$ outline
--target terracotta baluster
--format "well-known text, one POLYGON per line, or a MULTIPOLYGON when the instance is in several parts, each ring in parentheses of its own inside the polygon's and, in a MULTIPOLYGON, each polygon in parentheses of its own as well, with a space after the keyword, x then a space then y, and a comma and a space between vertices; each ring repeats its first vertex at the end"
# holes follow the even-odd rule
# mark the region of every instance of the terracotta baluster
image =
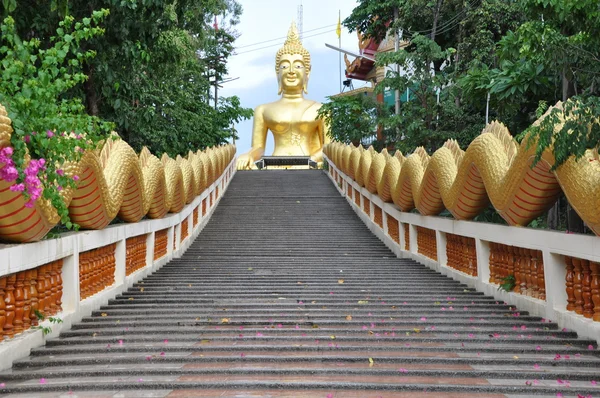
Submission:
POLYGON ((535 298, 539 298, 538 281, 538 267, 536 253, 537 251, 533 250, 529 250, 529 256, 531 260, 530 264, 531 276, 531 284, 529 287, 531 294, 531 296, 535 298))
POLYGON ((38 274, 37 280, 38 302, 38 311, 41 313, 45 315, 44 313, 45 309, 45 290, 44 271, 44 267, 46 266, 41 266, 37 268, 38 274))
POLYGON ((24 272, 19 272, 16 274, 16 278, 13 292, 15 301, 15 316, 13 320, 13 329, 15 334, 22 333, 23 331, 24 296, 23 287, 24 289, 24 272))
POLYGON ((582 284, 582 272, 581 259, 577 258, 573 258, 573 264, 574 268, 573 273, 573 286, 575 298, 575 312, 580 315, 583 314, 583 307, 582 284))
POLYGON ((521 286, 521 294, 524 295, 530 296, 531 274, 530 268, 531 266, 530 264, 531 260, 528 254, 528 250, 523 248, 519 248, 519 252, 521 257, 522 279, 521 286))
POLYGON ((538 267, 538 283, 539 295, 539 299, 544 300, 546 299, 545 272, 543 260, 543 255, 541 251, 536 251, 536 255, 538 267))
POLYGON ((31 320, 30 316, 31 312, 30 277, 31 271, 24 271, 23 292, 23 329, 24 331, 28 330, 31 326, 31 320))
POLYGON ((54 267, 55 267, 57 287, 56 294, 56 298, 55 302, 57 309, 58 312, 62 311, 62 298, 63 290, 62 271, 63 259, 56 261, 54 267))
POLYGON ((50 306, 50 315, 54 315, 58 313, 58 309, 56 305, 57 287, 57 277, 55 268, 54 263, 48 264, 48 270, 50 277, 50 298, 49 302, 50 306))
POLYGON ((591 298, 591 284, 590 265, 588 260, 581 260, 582 270, 582 289, 583 309, 582 313, 584 317, 588 318, 592 318, 593 314, 593 304, 591 298))
POLYGON ((7 282, 7 278, 5 277, 0 277, 0 341, 4 340, 3 339, 3 331, 6 320, 6 313, 5 294, 5 290, 7 282))
POLYGON ((37 326, 39 322, 35 311, 39 311, 39 296, 37 288, 38 274, 38 269, 34 269, 30 271, 30 279, 31 277, 30 286, 31 308, 30 312, 31 326, 37 326))
POLYGON ((522 260, 519 252, 519 248, 513 246, 509 246, 509 252, 510 254, 509 261, 512 261, 512 264, 509 263, 509 268, 507 276, 514 275, 515 281, 515 285, 512 291, 516 293, 521 293, 521 279, 523 276, 521 273, 521 264, 522 260))
POLYGON ((14 329, 13 322, 15 318, 15 299, 14 294, 16 279, 16 274, 12 274, 6 277, 6 287, 4 297, 6 316, 5 323, 3 329, 3 334, 4 338, 12 338, 14 334, 14 329))
POLYGON ((45 265, 44 268, 45 300, 44 315, 52 315, 52 282, 50 272, 49 265, 45 265))
POLYGON ((85 252, 80 254, 79 261, 79 274, 80 296, 81 301, 87 297, 87 277, 88 257, 85 252))
MULTIPOLYGON (((593 304, 593 313, 592 320, 600 322, 600 264, 596 262, 590 262, 591 276, 591 281, 590 285, 591 293, 591 297, 593 304)), ((0 283, 0 290, 2 286, 0 283)))
POLYGON ((575 303, 574 286, 573 288, 574 282, 574 271, 573 258, 569 256, 565 256, 566 272, 566 282, 567 304, 566 309, 570 311, 575 311, 575 303))
POLYGON ((496 244, 490 241, 489 246, 490 250, 489 263, 489 283, 497 283, 496 278, 496 270, 497 266, 496 264, 498 255, 497 251, 496 244))

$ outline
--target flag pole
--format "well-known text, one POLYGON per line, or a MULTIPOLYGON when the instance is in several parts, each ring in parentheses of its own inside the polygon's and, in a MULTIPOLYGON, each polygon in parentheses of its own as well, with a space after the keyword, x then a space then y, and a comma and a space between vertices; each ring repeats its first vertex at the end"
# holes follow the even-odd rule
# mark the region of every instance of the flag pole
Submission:
MULTIPOLYGON (((342 91, 342 77, 341 56, 341 52, 338 52, 339 68, 339 89, 341 93, 342 91)), ((338 40, 339 48, 341 48, 341 10, 339 10, 338 21, 338 26, 337 30, 338 36, 338 40)))

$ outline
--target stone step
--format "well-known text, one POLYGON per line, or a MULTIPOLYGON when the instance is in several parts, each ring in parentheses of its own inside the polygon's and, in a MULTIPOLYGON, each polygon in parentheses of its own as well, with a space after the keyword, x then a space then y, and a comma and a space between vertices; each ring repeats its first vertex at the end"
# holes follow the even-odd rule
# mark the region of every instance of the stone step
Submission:
POLYGON ((0 372, 1 394, 18 397, 98 396, 131 397, 231 397, 246 396, 331 397, 522 398, 534 396, 553 397, 600 396, 600 355, 594 340, 578 338, 573 331, 559 328, 557 324, 498 301, 408 259, 398 259, 364 225, 321 172, 266 172, 237 174, 207 226, 181 259, 176 259, 116 297, 29 356, 16 362, 10 371, 0 372))

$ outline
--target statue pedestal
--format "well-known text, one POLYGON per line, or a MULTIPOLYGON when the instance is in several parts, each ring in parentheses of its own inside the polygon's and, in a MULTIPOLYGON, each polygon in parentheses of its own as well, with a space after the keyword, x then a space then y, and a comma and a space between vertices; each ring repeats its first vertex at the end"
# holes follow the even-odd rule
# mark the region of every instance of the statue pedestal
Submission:
POLYGON ((307 156, 264 156, 258 161, 254 163, 258 169, 303 169, 305 170, 313 168, 317 168, 317 163, 312 160, 307 156))

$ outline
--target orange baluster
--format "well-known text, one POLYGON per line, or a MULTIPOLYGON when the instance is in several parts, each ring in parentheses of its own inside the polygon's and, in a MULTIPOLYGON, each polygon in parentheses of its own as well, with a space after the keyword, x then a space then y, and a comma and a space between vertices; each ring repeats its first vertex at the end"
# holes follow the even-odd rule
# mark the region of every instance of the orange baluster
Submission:
POLYGON ((566 272, 566 284, 567 304, 566 308, 569 312, 575 310, 575 306, 574 283, 574 271, 573 258, 569 256, 565 256, 566 272))
POLYGON ((519 252, 521 257, 522 272, 521 293, 523 295, 530 295, 530 291, 529 288, 531 284, 530 260, 527 249, 519 248, 519 252))
POLYGON ((24 272, 20 272, 16 274, 16 278, 14 288, 15 310, 15 316, 13 320, 13 329, 15 334, 22 333, 24 329, 23 329, 24 295, 23 291, 24 285, 24 272))
POLYGON ((588 260, 581 260, 582 270, 582 289, 583 309, 582 313, 584 317, 588 318, 592 318, 593 314, 593 304, 591 298, 591 284, 590 265, 588 260))
POLYGON ((538 279, 538 266, 536 254, 536 250, 529 250, 530 263, 531 277, 531 285, 529 286, 531 294, 531 296, 535 298, 539 298, 538 279))
POLYGON ((7 284, 7 278, 5 277, 0 277, 0 341, 4 340, 3 339, 3 332, 6 319, 5 289, 7 284))
POLYGON ((63 290, 62 271, 63 259, 56 261, 54 266, 56 274, 56 300, 55 302, 58 312, 62 311, 62 298, 63 290))
POLYGON ((14 294, 16 279, 16 274, 12 274, 6 277, 6 286, 4 298, 5 305, 6 315, 5 323, 3 329, 3 334, 4 338, 12 338, 14 334, 14 329, 13 322, 15 318, 15 299, 14 294))
POLYGON ((519 248, 510 246, 511 257, 513 258, 513 264, 511 272, 507 275, 513 274, 515 278, 515 285, 512 291, 516 293, 521 293, 521 285, 522 279, 525 275, 522 275, 522 259, 519 253, 519 248))
POLYGON ((538 298, 542 300, 546 300, 545 273, 543 259, 543 255, 541 251, 536 251, 535 255, 536 255, 538 271, 538 288, 539 294, 538 298))
POLYGON ((489 242, 490 253, 489 260, 489 283, 497 283, 496 278, 496 270, 497 264, 496 266, 497 258, 497 251, 496 244, 493 242, 489 242))
POLYGON ((45 289, 44 270, 45 266, 39 266, 38 269, 37 287, 38 295, 38 311, 43 314, 46 315, 44 314, 45 308, 45 289))
POLYGON ((48 270, 50 278, 50 312, 48 312, 52 315, 58 314, 58 309, 56 304, 57 294, 57 277, 55 268, 54 263, 48 264, 48 270))
POLYGON ((51 315, 52 305, 52 291, 51 276, 49 270, 49 266, 44 264, 44 287, 45 297, 44 304, 45 304, 43 313, 46 315, 51 315))
POLYGON ((30 279, 31 271, 24 271, 23 292, 23 331, 28 330, 31 326, 31 317, 30 319, 31 310, 30 279))
POLYGON ((582 284, 582 274, 581 259, 577 258, 573 258, 573 264, 574 268, 573 273, 573 287, 575 298, 575 312, 580 315, 583 314, 583 307, 582 284))
MULTIPOLYGON (((591 281, 590 285, 591 291, 591 297, 593 304, 593 313, 592 320, 600 322, 600 264, 596 262, 590 262, 591 276, 591 281)), ((1 284, 0 287, 1 290, 1 284)))
POLYGON ((30 286, 31 308, 30 312, 31 326, 37 326, 39 322, 35 311, 39 311, 39 297, 37 288, 38 274, 38 269, 34 269, 30 271, 30 279, 31 277, 30 286))

